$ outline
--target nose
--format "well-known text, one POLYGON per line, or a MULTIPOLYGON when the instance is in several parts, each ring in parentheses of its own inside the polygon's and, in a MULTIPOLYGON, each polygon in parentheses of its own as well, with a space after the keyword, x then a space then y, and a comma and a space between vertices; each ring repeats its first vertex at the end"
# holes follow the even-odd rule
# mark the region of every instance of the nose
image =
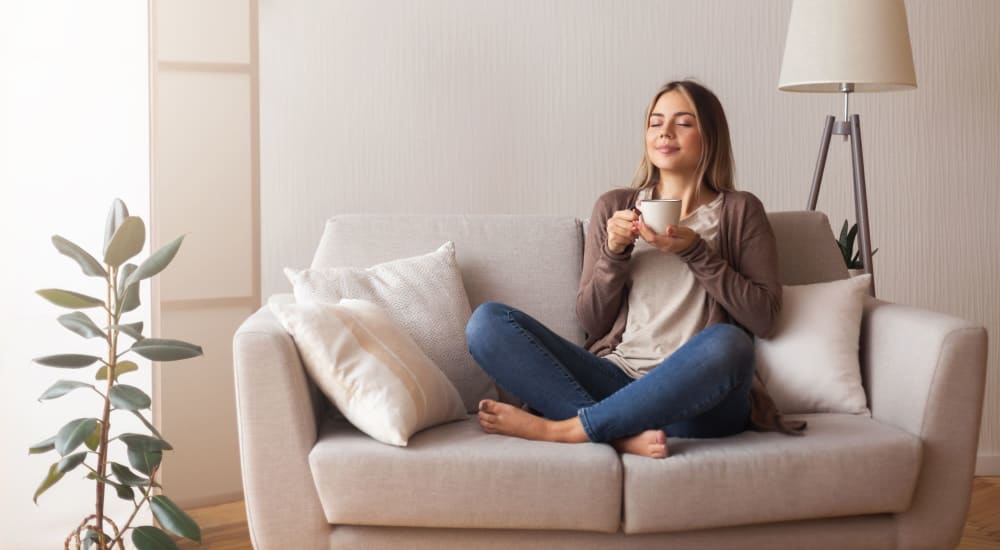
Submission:
POLYGON ((672 125, 668 123, 661 126, 660 136, 663 137, 672 138, 673 136, 672 125))

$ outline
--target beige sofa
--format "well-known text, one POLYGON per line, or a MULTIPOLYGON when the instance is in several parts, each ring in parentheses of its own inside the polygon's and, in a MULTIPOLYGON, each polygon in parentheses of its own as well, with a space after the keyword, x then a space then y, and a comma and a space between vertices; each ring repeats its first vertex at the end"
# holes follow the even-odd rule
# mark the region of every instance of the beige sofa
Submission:
MULTIPOLYGON (((542 443, 482 433, 473 417, 420 432, 405 449, 377 443, 337 416, 308 380, 293 343, 266 306, 247 319, 235 335, 235 371, 243 478, 250 532, 257 549, 396 548, 419 549, 554 548, 641 548, 944 549, 957 545, 968 506, 978 438, 986 364, 986 330, 968 321, 915 308, 872 300, 866 307, 862 330, 861 364, 872 417, 829 414, 802 415, 810 423, 806 437, 750 432, 723 439, 670 440, 671 457, 663 461, 618 454, 608 445, 542 443)), ((579 342, 584 338, 574 316, 585 223, 571 218, 500 216, 340 216, 328 222, 312 266, 362 266, 433 251, 445 240, 453 240, 471 305, 495 299, 524 309, 561 334, 579 342)), ((788 285, 825 281, 847 277, 824 214, 788 211, 769 215, 778 237, 783 282, 788 285)))

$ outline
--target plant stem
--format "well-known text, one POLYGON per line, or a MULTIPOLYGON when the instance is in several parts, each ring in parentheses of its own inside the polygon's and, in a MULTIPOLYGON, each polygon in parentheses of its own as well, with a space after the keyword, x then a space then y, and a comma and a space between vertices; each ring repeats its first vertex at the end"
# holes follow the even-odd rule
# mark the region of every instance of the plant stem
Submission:
POLYGON ((158 465, 153 468, 149 477, 149 483, 143 494, 143 498, 135 505, 135 508, 132 513, 123 526, 116 539, 112 541, 112 546, 117 542, 121 543, 121 540, 133 520, 144 503, 149 500, 149 495, 153 488, 154 480, 160 466, 158 465))
POLYGON ((107 338, 109 346, 108 354, 109 358, 108 363, 107 391, 105 396, 98 456, 98 476, 96 491, 96 523, 100 550, 109 550, 103 535, 104 507, 104 501, 106 485, 104 481, 108 459, 108 441, 110 429, 110 394, 115 380, 115 368, 117 361, 117 331, 111 327, 117 322, 112 313, 112 295, 117 301, 116 282, 117 269, 109 265, 107 270, 108 274, 107 285, 107 305, 108 331, 107 338))

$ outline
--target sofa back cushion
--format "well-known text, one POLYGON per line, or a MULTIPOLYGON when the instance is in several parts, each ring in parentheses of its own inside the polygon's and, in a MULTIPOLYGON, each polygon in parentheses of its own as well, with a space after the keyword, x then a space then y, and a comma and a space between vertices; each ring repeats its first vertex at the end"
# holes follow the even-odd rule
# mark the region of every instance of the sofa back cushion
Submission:
POLYGON ((437 248, 449 240, 455 242, 455 253, 472 309, 486 301, 499 301, 523 310, 571 341, 583 343, 583 332, 575 318, 575 305, 582 261, 583 238, 579 221, 569 217, 458 215, 435 216, 423 215, 340 215, 328 221, 311 265, 313 269, 336 267, 367 267, 386 261, 420 255, 437 248))
POLYGON ((799 285, 826 282, 848 278, 848 272, 831 229, 827 216, 823 212, 809 211, 769 212, 768 217, 776 236, 778 247, 779 269, 781 280, 784 285, 799 285))
MULTIPOLYGON (((311 265, 313 269, 333 267, 368 267, 378 263, 423 254, 450 240, 455 243, 456 256, 472 309, 486 301, 498 301, 522 309, 570 341, 582 343, 584 334, 575 317, 575 304, 582 263, 583 245, 587 222, 567 217, 464 215, 351 215, 336 216, 328 221, 311 265)), ((788 286, 845 279, 848 275, 826 215, 821 212, 792 211, 767 214, 777 238, 781 281, 788 286)))

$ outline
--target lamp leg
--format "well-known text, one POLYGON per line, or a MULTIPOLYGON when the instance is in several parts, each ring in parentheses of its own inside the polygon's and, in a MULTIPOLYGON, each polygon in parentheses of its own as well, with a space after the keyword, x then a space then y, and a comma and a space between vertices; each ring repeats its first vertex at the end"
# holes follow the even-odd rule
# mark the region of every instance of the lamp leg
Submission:
POLYGON ((860 126, 860 118, 858 114, 853 114, 850 120, 850 127, 852 146, 852 153, 854 184, 854 191, 856 215, 859 227, 858 232, 860 250, 866 273, 872 275, 869 291, 871 296, 875 297, 875 290, 867 199, 860 126))
POLYGON ((814 173, 807 209, 813 212, 816 208, 821 182, 823 176, 835 118, 829 114, 825 119, 825 123, 821 140, 821 144, 814 173))

